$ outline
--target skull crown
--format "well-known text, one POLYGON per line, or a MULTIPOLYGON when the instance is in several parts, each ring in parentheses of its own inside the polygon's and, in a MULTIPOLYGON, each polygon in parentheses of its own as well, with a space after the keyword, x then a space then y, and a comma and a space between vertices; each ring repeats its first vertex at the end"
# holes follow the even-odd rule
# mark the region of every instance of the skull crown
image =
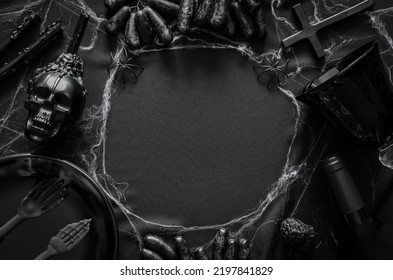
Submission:
POLYGON ((45 67, 36 69, 31 80, 29 81, 28 90, 28 96, 25 102, 25 108, 29 111, 25 129, 25 136, 31 141, 41 145, 58 138, 64 134, 75 122, 82 114, 84 109, 86 96, 87 92, 83 85, 82 77, 83 75, 83 61, 78 55, 69 53, 62 53, 56 61, 49 64, 45 67))

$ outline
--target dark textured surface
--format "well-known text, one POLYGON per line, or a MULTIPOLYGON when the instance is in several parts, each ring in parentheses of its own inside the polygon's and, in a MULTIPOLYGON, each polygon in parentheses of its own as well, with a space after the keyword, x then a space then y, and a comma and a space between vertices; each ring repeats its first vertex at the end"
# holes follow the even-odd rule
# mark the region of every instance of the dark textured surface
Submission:
POLYGON ((185 225, 200 225, 222 223, 257 205, 267 185, 273 183, 280 175, 293 131, 294 123, 292 105, 284 96, 267 92, 256 80, 248 61, 234 53, 221 51, 219 58, 214 51, 199 52, 179 51, 148 55, 139 60, 141 64, 149 66, 136 85, 129 85, 123 90, 118 90, 117 95, 113 98, 112 113, 109 119, 109 131, 107 157, 118 159, 108 161, 108 171, 121 181, 127 181, 133 186, 131 199, 135 200, 134 210, 147 218, 160 219, 154 215, 167 215, 185 225), (198 61, 209 61, 213 64, 201 65, 198 61), (119 166, 120 161, 126 164, 119 166))
MULTIPOLYGON (((247 210, 255 207, 265 198, 269 185, 275 182, 281 174, 295 126, 294 109, 290 99, 276 91, 269 91, 258 81, 251 67, 256 65, 235 51, 201 50, 182 50, 147 54, 132 61, 146 68, 136 84, 130 80, 124 85, 119 77, 117 91, 112 98, 105 158, 108 172, 117 182, 129 182, 130 186, 125 192, 130 208, 143 218, 154 222, 187 226, 224 223, 243 214, 247 210)), ((304 198, 298 203, 304 186, 294 187, 286 207, 291 210, 296 209, 294 215, 323 233, 323 245, 312 257, 321 259, 343 257, 338 252, 337 245, 331 237, 332 228, 337 232, 347 234, 344 222, 338 212, 323 174, 318 169, 304 198)), ((111 63, 110 52, 115 50, 115 39, 100 30, 96 48, 88 52, 79 52, 85 64, 84 83, 89 93, 86 107, 100 104, 108 67, 111 63)), ((376 153, 361 151, 343 140, 340 135, 336 135, 325 154, 342 151, 361 191, 369 205, 373 206, 371 182, 379 171, 376 153)), ((296 159, 300 159, 308 152, 310 141, 325 124, 318 112, 305 110, 305 124, 299 127, 300 134, 294 146, 296 159)), ((323 46, 327 48, 329 35, 333 33, 365 37, 375 33, 364 15, 349 20, 347 24, 336 26, 319 35, 323 46)), ((271 244, 275 244, 275 221, 263 226, 256 238, 252 258, 268 258, 271 244)), ((130 228, 123 215, 118 215, 121 234, 120 258, 138 258, 138 246, 130 243, 130 228)), ((268 34, 266 41, 254 44, 258 50, 278 49, 280 45, 274 29, 272 15, 266 5, 268 34)), ((319 65, 309 45, 300 43, 294 48, 301 65, 319 65)), ((37 64, 44 65, 56 58, 65 48, 65 37, 44 56, 29 66, 32 70, 37 64)), ((198 246, 214 237, 215 231, 204 231, 186 235, 187 242, 192 246, 198 246)), ((274 218, 281 218, 284 211, 284 200, 279 200, 266 211, 274 218)), ((77 144, 72 134, 57 150, 67 156, 77 144)), ((4 91, 3 98, 11 95, 19 72, 1 85, 4 91)), ((106 12, 102 2, 90 0, 88 4, 99 14, 106 12)), ((23 142, 17 151, 31 151, 37 149, 34 145, 23 142)), ((354 47, 343 47, 334 57, 341 57, 354 47)), ((305 76, 315 77, 319 69, 306 70, 305 76)), ((17 127, 23 129, 24 115, 18 117, 17 127)), ((387 1, 377 1, 376 9, 388 6, 387 1)), ((296 82, 289 88, 295 92, 303 86, 296 82)), ((291 6, 283 6, 292 21, 291 6)), ((305 12, 312 13, 311 6, 306 5, 305 12)), ((19 94, 19 104, 23 104, 24 96, 19 94)), ((10 5, 9 1, 0 3, 0 7, 10 5)), ((6 105, 0 104, 0 110, 5 111, 6 105)), ((141 229, 142 234, 148 233, 149 229, 141 229)), ((50 17, 57 18, 55 12, 50 17)), ((291 1, 295 4, 301 1, 291 1)))

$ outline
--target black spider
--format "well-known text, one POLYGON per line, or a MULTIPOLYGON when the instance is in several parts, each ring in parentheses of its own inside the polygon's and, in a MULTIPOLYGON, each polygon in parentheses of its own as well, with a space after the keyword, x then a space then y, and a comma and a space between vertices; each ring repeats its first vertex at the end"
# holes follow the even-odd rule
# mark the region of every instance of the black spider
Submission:
POLYGON ((114 81, 116 81, 119 74, 121 74, 121 77, 123 85, 127 84, 126 83, 126 76, 127 72, 130 72, 134 78, 134 82, 137 82, 138 79, 141 74, 144 70, 144 67, 134 64, 130 63, 134 57, 135 56, 128 57, 128 54, 126 49, 122 49, 120 55, 118 56, 113 56, 112 52, 111 55, 110 53, 113 62, 111 66, 109 67, 108 71, 109 71, 114 68, 118 68, 116 72, 114 77, 114 81))
POLYGON ((285 63, 281 65, 278 64, 280 64, 280 60, 277 56, 273 55, 272 54, 271 58, 265 56, 262 61, 261 63, 262 65, 253 67, 254 71, 258 74, 257 78, 259 82, 262 75, 270 73, 271 75, 270 80, 266 83, 266 87, 269 88, 270 84, 274 81, 275 81, 277 87, 281 85, 280 76, 280 74, 284 75, 285 79, 286 77, 287 79, 288 75, 285 71, 289 61, 289 59, 287 59, 285 63), (263 71, 259 73, 258 73, 257 69, 263 69, 263 71), (267 65, 263 65, 265 60, 267 61, 267 65))

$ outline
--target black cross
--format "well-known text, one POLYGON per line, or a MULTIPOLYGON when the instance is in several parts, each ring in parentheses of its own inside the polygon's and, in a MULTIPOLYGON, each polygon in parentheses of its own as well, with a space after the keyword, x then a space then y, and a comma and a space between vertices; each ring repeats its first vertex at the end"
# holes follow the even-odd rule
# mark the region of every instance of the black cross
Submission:
POLYGON ((304 39, 308 39, 318 57, 319 58, 323 58, 326 54, 317 36, 317 32, 326 27, 338 22, 351 16, 359 13, 369 8, 374 5, 373 0, 366 0, 354 6, 329 17, 320 21, 315 23, 311 23, 305 13, 303 8, 300 3, 293 7, 295 13, 301 24, 302 29, 296 33, 282 40, 283 47, 288 47, 304 39))

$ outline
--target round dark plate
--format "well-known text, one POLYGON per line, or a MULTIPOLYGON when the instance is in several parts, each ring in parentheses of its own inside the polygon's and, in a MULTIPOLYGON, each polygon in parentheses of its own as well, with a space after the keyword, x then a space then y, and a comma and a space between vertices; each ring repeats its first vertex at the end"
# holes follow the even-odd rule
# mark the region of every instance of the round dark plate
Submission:
POLYGON ((60 175, 68 177, 70 181, 70 186, 67 197, 59 206, 39 217, 26 220, 14 230, 8 234, 0 245, 0 259, 33 259, 46 249, 49 239, 68 224, 84 219, 91 218, 90 230, 87 236, 75 247, 70 251, 53 259, 116 259, 118 246, 118 229, 116 219, 111 204, 106 196, 93 180, 81 169, 75 165, 64 160, 49 157, 30 154, 18 154, 0 158, 0 225, 2 225, 17 213, 21 201, 35 184, 38 178, 47 175, 60 175))

